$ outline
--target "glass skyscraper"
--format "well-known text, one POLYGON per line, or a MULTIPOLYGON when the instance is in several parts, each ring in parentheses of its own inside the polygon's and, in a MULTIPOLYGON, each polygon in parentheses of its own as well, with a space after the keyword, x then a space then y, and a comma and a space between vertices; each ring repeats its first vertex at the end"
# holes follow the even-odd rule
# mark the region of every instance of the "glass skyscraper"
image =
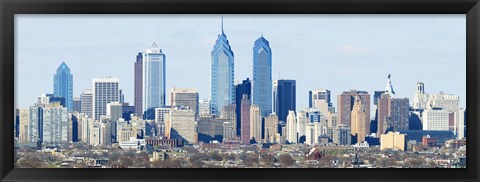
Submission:
POLYGON ((269 42, 262 36, 255 41, 253 49, 253 70, 252 93, 252 103, 260 107, 262 117, 268 117, 272 111, 272 55, 271 50, 269 46, 269 42))
POLYGON ((161 107, 165 105, 166 87, 166 61, 165 54, 163 54, 161 49, 160 49, 155 41, 151 45, 146 51, 143 55, 143 96, 143 112, 147 111, 147 110, 161 107))
POLYGON ((275 80, 273 84, 274 84, 274 101, 273 99, 274 105, 274 111, 277 115, 280 121, 281 121, 285 122, 288 114, 289 114, 289 110, 294 111, 296 110, 296 81, 294 80, 275 80))
POLYGON ((222 19, 222 33, 218 35, 214 48, 211 53, 212 58, 211 63, 211 104, 212 114, 219 115, 223 107, 228 105, 234 103, 234 96, 235 92, 234 85, 234 54, 228 42, 227 37, 224 33, 223 28, 223 17, 222 19))
POLYGON ((70 72, 70 70, 68 66, 67 66, 65 62, 62 62, 60 66, 58 67, 55 75, 54 76, 54 96, 57 97, 61 97, 65 98, 66 108, 70 111, 74 110, 73 109, 73 76, 70 72))

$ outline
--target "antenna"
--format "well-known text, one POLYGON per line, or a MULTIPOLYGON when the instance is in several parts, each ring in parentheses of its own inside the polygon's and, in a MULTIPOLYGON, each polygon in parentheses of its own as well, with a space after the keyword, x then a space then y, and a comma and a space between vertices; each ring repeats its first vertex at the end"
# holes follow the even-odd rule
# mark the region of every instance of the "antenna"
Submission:
POLYGON ((223 13, 221 16, 221 26, 222 34, 224 34, 223 23, 223 13))

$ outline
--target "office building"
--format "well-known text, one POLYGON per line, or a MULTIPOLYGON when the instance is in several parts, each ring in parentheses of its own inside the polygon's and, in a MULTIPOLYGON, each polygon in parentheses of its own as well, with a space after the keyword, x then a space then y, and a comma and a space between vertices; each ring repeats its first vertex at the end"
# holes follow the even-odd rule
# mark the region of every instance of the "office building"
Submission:
POLYGON ((166 107, 156 108, 155 111, 155 124, 157 128, 157 136, 165 136, 165 129, 166 119, 167 119, 169 114, 171 110, 171 107, 167 106, 166 107))
POLYGON ((75 112, 79 112, 80 114, 81 110, 81 102, 80 97, 73 97, 73 111, 75 112))
POLYGON ((115 102, 119 102, 119 78, 107 77, 103 77, 105 78, 93 78, 92 83, 93 92, 92 101, 92 113, 93 117, 97 120, 101 118, 99 117, 106 114, 107 106, 108 103, 115 102))
POLYGON ((243 97, 241 104, 241 125, 240 123, 241 131, 241 143, 244 144, 250 144, 250 107, 251 105, 250 100, 248 97, 248 95, 244 94, 243 97))
POLYGON ((92 89, 85 89, 82 93, 80 97, 81 109, 80 113, 84 113, 85 114, 89 117, 93 118, 93 93, 92 89))
POLYGON ((253 69, 252 92, 252 104, 257 105, 261 111, 262 117, 268 117, 272 111, 272 54, 271 49, 267 40, 262 36, 254 42, 253 53, 253 69))
MULTIPOLYGON (((241 107, 242 99, 244 94, 247 95, 248 98, 251 98, 251 79, 250 81, 248 77, 245 81, 244 79, 241 83, 235 85, 235 97, 236 113, 240 113, 241 111, 241 107)), ((240 135, 241 123, 242 120, 241 119, 242 115, 241 114, 237 114, 236 117, 236 131, 237 135, 240 135)))
POLYGON ((351 134, 355 136, 357 140, 356 143, 362 143, 365 141, 367 122, 371 120, 365 120, 366 111, 362 102, 361 98, 357 95, 354 102, 354 106, 351 113, 351 126, 350 124, 351 130, 351 134))
POLYGON ((274 111, 279 118, 280 121, 286 121, 287 115, 289 114, 289 110, 295 111, 296 109, 296 81, 294 80, 275 80, 273 84, 274 86, 273 91, 274 89, 274 99, 273 101, 274 111))
POLYGON ((206 116, 211 114, 211 105, 210 100, 206 99, 203 99, 199 101, 199 112, 198 110, 199 116, 206 116))
POLYGON ((190 108, 194 111, 196 115, 198 115, 199 105, 199 95, 197 89, 191 88, 176 88, 174 87, 171 91, 171 102, 170 102, 173 107, 180 106, 185 106, 190 108))
POLYGON ((355 98, 357 95, 361 99, 361 103, 364 105, 362 107, 365 111, 365 119, 363 120, 367 121, 365 127, 366 127, 365 131, 366 135, 370 133, 370 96, 368 92, 364 91, 351 90, 349 91, 345 91, 340 95, 338 95, 337 103, 338 101, 337 110, 337 124, 342 125, 344 125, 350 127, 351 123, 351 113, 355 102, 355 98))
POLYGON ((143 62, 143 52, 142 54, 141 52, 137 54, 135 63, 134 64, 134 102, 135 112, 138 116, 142 117, 143 111, 143 62))
POLYGON ((319 88, 317 89, 316 89, 309 91, 309 108, 317 108, 322 114, 327 115, 327 114, 333 106, 332 105, 330 98, 330 90, 319 88))
POLYGON ((108 117, 109 115, 112 122, 118 121, 121 118, 123 118, 123 107, 122 103, 118 102, 109 102, 111 103, 107 103, 106 112, 106 114, 108 117))
POLYGON ((423 130, 436 131, 445 131, 449 130, 449 117, 450 113, 448 110, 436 109, 431 109, 433 110, 427 109, 429 110, 424 110, 422 114, 423 130))
POLYGON ((391 100, 390 119, 390 123, 387 123, 388 131, 392 131, 396 132, 402 130, 409 130, 409 111, 410 107, 408 98, 392 98, 391 100))
POLYGON ((331 136, 332 140, 332 142, 338 145, 351 145, 351 131, 350 127, 342 125, 338 125, 330 129, 331 132, 329 132, 331 136))
POLYGON ((211 80, 210 84, 211 88, 211 104, 212 114, 219 115, 223 107, 230 104, 234 103, 234 96, 235 92, 234 87, 234 54, 229 44, 229 42, 223 30, 223 16, 221 29, 222 33, 218 35, 216 42, 212 51, 211 52, 211 80))
POLYGON ((405 151, 406 147, 406 136, 405 134, 401 134, 398 132, 389 132, 386 134, 382 134, 380 137, 380 148, 381 150, 390 149, 396 149, 400 150, 405 151))
POLYGON ((225 120, 225 119, 216 118, 212 117, 201 117, 197 119, 198 139, 199 143, 201 141, 205 143, 210 143, 215 140, 218 141, 223 141, 223 134, 224 128, 223 128, 225 120))
POLYGON ((262 120, 261 111, 259 107, 255 105, 251 105, 250 110, 250 138, 253 140, 255 140, 255 142, 260 143, 262 139, 262 120))
POLYGON ((68 109, 62 106, 58 103, 52 103, 43 108, 42 120, 43 122, 42 132, 43 134, 42 139, 42 143, 46 145, 53 145, 64 144, 68 142, 68 136, 69 122, 68 109))
POLYGON ((150 46, 142 56, 143 72, 142 78, 143 86, 142 90, 143 92, 142 97, 143 101, 142 106, 144 112, 150 109, 157 108, 165 105, 166 97, 166 57, 155 41, 154 40, 150 46))
POLYGON ((387 121, 391 120, 390 119, 391 108, 391 96, 388 94, 382 93, 380 97, 377 101, 377 136, 379 136, 386 133, 388 126, 387 121))
POLYGON ((278 131, 279 125, 278 116, 277 116, 274 114, 269 114, 271 115, 266 118, 265 118, 264 137, 264 142, 269 143, 280 143, 280 134, 278 131))
POLYGON ((288 111, 288 115, 286 119, 286 132, 284 133, 286 136, 286 140, 290 143, 297 143, 297 118, 295 112, 296 111, 290 110, 288 111))
POLYGON ((197 136, 195 122, 195 114, 193 110, 189 108, 183 107, 173 107, 168 116, 166 124, 166 134, 168 131, 169 139, 181 139, 187 143, 192 144, 197 143, 197 136))
POLYGON ((54 76, 54 96, 57 97, 61 97, 65 98, 65 103, 64 107, 67 107, 69 111, 73 111, 73 76, 70 71, 70 69, 66 64, 65 62, 62 62, 60 66, 57 68, 56 73, 54 76))

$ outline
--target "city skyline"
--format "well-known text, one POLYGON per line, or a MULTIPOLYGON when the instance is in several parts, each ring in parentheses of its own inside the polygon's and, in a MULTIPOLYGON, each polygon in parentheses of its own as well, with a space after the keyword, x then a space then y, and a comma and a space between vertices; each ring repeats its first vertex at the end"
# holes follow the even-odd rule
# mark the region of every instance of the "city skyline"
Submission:
MULTIPOLYGON (((412 78, 406 74, 411 74, 411 70, 407 69, 399 70, 392 70, 392 65, 382 65, 387 68, 383 69, 379 68, 373 71, 372 70, 371 64, 383 66, 381 65, 389 61, 371 62, 365 62, 365 60, 372 56, 374 57, 378 54, 376 49, 361 45, 362 44, 366 44, 366 42, 358 41, 359 45, 347 45, 338 47, 337 54, 338 54, 337 62, 325 60, 324 63, 322 58, 318 58, 318 63, 320 66, 315 73, 309 73, 307 67, 316 67, 314 66, 303 66, 305 64, 300 64, 300 70, 292 70, 288 61, 292 55, 298 55, 298 53, 293 51, 286 52, 288 46, 285 45, 286 40, 275 38, 277 35, 276 31, 266 31, 263 24, 259 25, 259 27, 250 27, 250 31, 238 31, 238 21, 242 22, 246 19, 251 20, 255 20, 251 24, 257 26, 256 21, 269 18, 277 22, 287 18, 283 16, 275 17, 273 18, 269 16, 252 17, 247 15, 244 17, 237 15, 228 15, 224 17, 226 22, 225 31, 228 36, 229 41, 235 54, 235 81, 239 81, 248 78, 252 79, 252 55, 248 56, 248 54, 253 46, 253 42, 261 36, 265 36, 269 41, 272 48, 273 80, 282 79, 293 79, 297 81, 297 92, 296 96, 297 102, 297 109, 308 107, 308 91, 318 88, 323 88, 331 90, 333 96, 331 101, 335 106, 337 102, 335 96, 351 89, 362 90, 368 91, 372 95, 375 90, 383 90, 385 83, 385 78, 387 74, 392 74, 393 86, 396 92, 396 98, 405 97, 409 98, 411 103, 414 93, 415 95, 415 84, 419 81, 423 81, 425 84, 425 91, 431 93, 437 93, 440 91, 444 91, 451 94, 460 95, 460 107, 465 108, 465 91, 465 76, 461 74, 440 74, 433 76, 425 76, 416 78, 412 78), (320 67, 329 64, 347 64, 339 67, 332 66, 333 70, 337 71, 337 74, 326 74, 325 77, 319 76, 324 71, 328 73, 328 69, 324 70, 320 67), (363 60, 360 64, 349 64, 338 60, 345 57, 352 61, 363 60), (357 78, 359 77, 366 78, 364 82, 359 82, 352 79, 344 79, 353 77, 357 78), (244 45, 242 44, 249 45, 249 49, 243 49, 244 45), (256 37, 254 31, 261 32, 256 37), (238 44, 234 43, 237 41, 241 43, 238 44), (278 76, 277 72, 280 72, 280 76, 278 76), (434 90, 441 87, 443 89, 434 90), (443 79, 437 79, 439 78, 448 77, 443 79), (443 84, 443 87, 437 86, 443 84), (242 41, 238 40, 243 37, 242 41), (244 38, 246 37, 254 37, 252 38, 244 38), (408 87, 404 85, 412 85, 408 87), (308 71, 303 71, 304 68, 308 71), (365 70, 363 72, 358 70, 365 70), (333 80, 334 84, 331 83, 333 80)), ((120 89, 124 90, 125 97, 126 102, 133 104, 133 64, 135 61, 135 55, 147 46, 144 44, 149 44, 154 40, 158 41, 160 49, 164 50, 169 57, 169 59, 166 65, 167 75, 167 83, 166 90, 170 90, 173 86, 182 87, 189 87, 198 88, 199 92, 200 98, 204 99, 209 97, 210 90, 204 88, 208 85, 208 75, 210 72, 208 68, 210 61, 208 54, 216 41, 207 39, 198 46, 210 50, 205 53, 202 52, 202 58, 197 58, 200 63, 193 61, 187 61, 178 58, 179 54, 175 54, 176 49, 170 48, 171 45, 166 43, 162 44, 163 41, 167 42, 175 38, 166 38, 159 42, 159 39, 147 40, 140 47, 132 46, 136 51, 131 52, 125 51, 120 51, 115 53, 122 54, 129 54, 121 59, 122 61, 120 65, 129 65, 124 68, 110 69, 101 73, 97 71, 96 75, 90 77, 86 76, 91 70, 82 69, 74 60, 80 59, 85 53, 79 51, 75 54, 71 52, 65 51, 68 53, 60 52, 65 57, 69 57, 71 61, 66 58, 53 61, 54 62, 66 62, 70 67, 75 80, 74 91, 74 97, 78 97, 84 89, 90 89, 88 86, 88 81, 95 77, 100 77, 111 76, 120 78, 120 89), (177 75, 180 73, 176 71, 181 69, 186 68, 186 72, 190 69, 196 70, 195 74, 198 74, 201 81, 197 82, 188 81, 188 79, 177 75), (192 66, 182 67, 175 64, 178 62, 192 66), (202 66, 194 65, 201 63, 202 66), (85 80, 87 80, 87 84, 84 84, 85 80), (207 68, 205 70, 204 68, 206 64, 207 68)), ((442 50, 441 44, 449 41, 441 40, 435 41, 440 46, 430 48, 420 43, 417 47, 409 47, 414 50, 413 55, 416 50, 419 55, 413 56, 417 59, 423 58, 421 62, 417 65, 409 65, 411 69, 413 66, 417 66, 418 70, 418 75, 426 74, 421 72, 427 72, 420 69, 430 66, 433 68, 437 68, 439 72, 450 71, 456 71, 465 74, 466 70, 461 67, 465 68, 466 61, 460 61, 460 57, 465 58, 465 32, 459 31, 466 28, 463 26, 456 26, 446 27, 444 21, 446 20, 458 23, 464 23, 465 19, 464 16, 425 16, 421 18, 414 16, 429 24, 437 25, 440 21, 445 28, 446 29, 459 29, 458 33, 453 31, 453 35, 447 34, 440 30, 428 30, 434 32, 437 37, 446 37, 447 40, 455 40, 456 43, 451 45, 452 50, 442 50), (422 50, 427 51, 431 49, 438 51, 446 51, 446 53, 438 55, 431 54, 423 53, 422 50), (439 65, 438 61, 450 61, 455 63, 441 62, 445 66, 439 65), (463 52, 458 50, 461 50, 463 47, 463 52), (436 65, 428 65, 432 63, 436 65), (441 36, 436 35, 440 33, 441 36), (427 56, 423 57, 426 54, 427 56)), ((17 108, 24 108, 33 104, 35 100, 40 94, 52 92, 48 90, 41 89, 45 87, 47 88, 52 86, 49 79, 45 79, 45 82, 40 83, 44 85, 34 85, 37 83, 32 83, 35 88, 39 88, 42 90, 34 90, 35 93, 25 93, 31 89, 24 89, 28 84, 17 84, 20 83, 28 82, 29 78, 24 78, 24 72, 27 72, 35 75, 36 80, 43 80, 43 74, 47 74, 50 78, 54 71, 50 72, 45 70, 55 69, 56 65, 41 70, 45 65, 41 65, 40 68, 30 71, 23 71, 23 68, 29 70, 29 65, 25 63, 23 56, 28 57, 24 59, 28 59, 30 50, 24 50, 25 44, 25 39, 21 36, 16 38, 19 42, 20 49, 16 49, 18 57, 16 60, 18 70, 21 74, 16 74, 16 91, 20 92, 21 97, 16 96, 17 108), (35 72, 39 70, 41 71, 41 73, 35 72), (23 52, 27 52, 27 54, 22 54, 23 52)), ((219 34, 220 28, 220 20, 219 15, 205 15, 204 19, 213 26, 205 26, 210 32, 210 29, 217 31, 212 34, 202 35, 201 36, 215 37, 219 34)), ((21 18, 32 19, 39 19, 21 15, 16 21, 19 23, 18 30, 20 34, 25 31, 22 27, 27 26, 35 26, 36 21, 31 25, 20 24, 24 21, 28 22, 33 20, 24 20, 21 18)), ((373 16, 363 16, 363 18, 353 18, 361 22, 364 21, 382 22, 381 18, 377 18, 373 16)), ((65 18, 46 18, 43 16, 45 20, 41 20, 38 22, 47 21, 60 21, 75 18, 82 20, 83 18, 68 16, 65 18)), ((107 64, 111 60, 105 60, 106 63, 97 62, 93 60, 88 62, 92 70, 97 70, 97 64, 100 69, 102 64, 107 64)), ((412 16, 404 16, 393 18, 393 21, 403 21, 407 20, 417 22, 412 16)), ((175 19, 175 21, 187 19, 193 19, 190 17, 181 16, 177 17, 167 16, 165 17, 158 17, 158 19, 162 20, 162 18, 169 19, 175 19)), ((335 42, 330 43, 327 41, 320 46, 318 46, 322 49, 334 48, 337 43, 335 42)), ((393 61, 393 63, 401 65, 395 65, 395 68, 402 68, 402 63, 407 63, 412 64, 412 60, 405 59, 405 61, 393 61)), ((126 17, 104 16, 99 16, 102 22, 109 18, 118 21, 126 17)), ((331 19, 335 19, 341 22, 353 17, 347 16, 334 16, 331 19)), ((61 43, 57 45, 53 44, 49 44, 45 45, 50 49, 57 47, 58 50, 63 46, 61 43)), ((302 59, 298 59, 297 63, 307 63, 306 65, 315 64, 311 62, 306 62, 302 59)), ((418 32, 412 32, 407 36, 401 37, 408 39, 409 35, 415 37, 418 32)), ((295 18, 312 19, 311 17, 306 18, 305 16, 294 15, 295 18)), ((332 17, 332 16, 316 17, 320 22, 327 17, 332 17)), ((116 49, 110 50, 107 45, 107 50, 102 50, 103 52, 108 51, 112 52, 116 49)), ((313 59, 312 54, 306 54, 311 56, 303 59, 313 59)), ((121 43, 114 43, 109 46, 122 45, 121 43)), ((315 25, 302 25, 305 27, 315 27, 315 25)), ((427 26, 423 25, 418 29, 427 28, 427 26)), ((102 26, 98 23, 97 25, 102 31, 102 26)), ((320 49, 320 53, 324 53, 329 51, 322 50, 323 52, 320 49)), ((40 55, 38 59, 42 59, 45 55, 40 55)), ((50 61, 57 58, 52 56, 50 61)), ((391 59, 400 59, 398 58, 393 56, 391 59)), ((92 22, 96 22, 95 18, 93 18, 92 22)), ((313 51, 307 49, 307 53, 313 51)), ((196 20, 204 20, 202 19, 193 18, 196 20)), ((69 31, 68 30, 65 34, 69 35, 69 31)), ((92 16, 87 18, 85 19, 92 19, 92 16)), ((48 29, 48 27, 41 27, 44 29, 48 29)), ((188 35, 185 32, 180 34, 188 35)), ((338 37, 341 39, 341 32, 338 37)), ((426 32, 420 32, 420 34, 424 34, 426 32)), ((301 37, 306 35, 297 35, 301 37)), ((33 40, 34 43, 39 40, 33 40)), ((137 43, 141 41, 132 41, 137 43)), ((34 67, 39 67, 39 65, 35 65, 34 67)), ((392 18, 387 20, 390 22, 392 18)), ((43 32, 40 28, 39 32, 43 32)), ((127 49, 124 45, 123 49, 127 49)), ((87 61, 83 61, 84 65, 87 61)), ((396 42, 403 42, 399 40, 396 42)), ((304 30, 310 30, 306 28, 304 30)), ((291 33, 295 33, 293 30, 291 33)), ((333 55, 325 54, 329 56, 333 55)), ((186 26, 182 24, 181 26, 186 26)), ((80 41, 81 46, 82 41, 80 41)), ((30 44, 28 46, 32 47, 30 44)), ((309 56, 303 55, 305 57, 309 56)))

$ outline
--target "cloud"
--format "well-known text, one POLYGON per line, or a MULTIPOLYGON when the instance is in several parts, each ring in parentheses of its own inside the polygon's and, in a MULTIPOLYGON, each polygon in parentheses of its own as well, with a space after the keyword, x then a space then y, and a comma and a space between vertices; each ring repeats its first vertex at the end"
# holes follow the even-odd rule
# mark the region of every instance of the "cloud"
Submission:
POLYGON ((342 53, 349 55, 365 55, 373 53, 373 49, 366 47, 359 46, 355 45, 345 45, 337 47, 337 50, 341 52, 342 53))

